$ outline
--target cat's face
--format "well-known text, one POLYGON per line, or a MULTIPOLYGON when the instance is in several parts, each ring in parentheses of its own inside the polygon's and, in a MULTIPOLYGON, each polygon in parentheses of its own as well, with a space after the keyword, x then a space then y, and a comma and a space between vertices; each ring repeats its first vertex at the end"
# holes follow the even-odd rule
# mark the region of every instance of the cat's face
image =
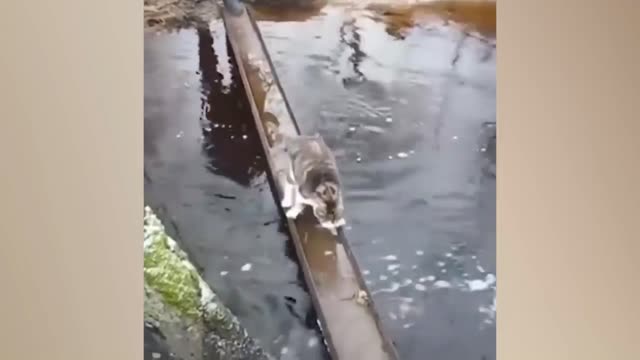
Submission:
POLYGON ((314 194, 317 201, 315 206, 313 208, 314 214, 322 226, 328 228, 337 228, 344 225, 342 197, 339 185, 334 182, 324 182, 317 187, 314 194))

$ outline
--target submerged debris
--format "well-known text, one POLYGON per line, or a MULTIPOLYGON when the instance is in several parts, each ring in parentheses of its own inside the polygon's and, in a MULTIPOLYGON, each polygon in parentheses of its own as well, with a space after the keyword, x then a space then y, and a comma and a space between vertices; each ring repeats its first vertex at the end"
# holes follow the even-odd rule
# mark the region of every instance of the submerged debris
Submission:
POLYGON ((367 293, 363 290, 359 290, 356 295, 355 298, 356 302, 361 305, 367 305, 369 302, 369 297, 367 293))

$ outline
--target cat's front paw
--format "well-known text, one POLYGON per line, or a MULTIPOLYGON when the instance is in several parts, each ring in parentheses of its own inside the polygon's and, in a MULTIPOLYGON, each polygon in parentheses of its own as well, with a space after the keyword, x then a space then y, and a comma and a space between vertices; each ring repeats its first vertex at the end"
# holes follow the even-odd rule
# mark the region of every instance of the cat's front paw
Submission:
POLYGON ((282 200, 281 201, 281 207, 285 208, 289 208, 293 205, 291 200, 286 198, 282 200))
POLYGON ((294 206, 286 212, 286 214, 287 218, 292 219, 296 219, 301 212, 302 210, 302 208, 297 206, 294 206))

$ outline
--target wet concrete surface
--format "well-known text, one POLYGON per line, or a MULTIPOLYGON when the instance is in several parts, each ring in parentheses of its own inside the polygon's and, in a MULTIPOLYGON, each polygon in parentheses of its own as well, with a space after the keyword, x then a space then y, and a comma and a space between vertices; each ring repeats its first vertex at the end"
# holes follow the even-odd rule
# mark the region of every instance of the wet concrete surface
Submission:
MULTIPOLYGON (((330 7, 302 22, 260 22, 260 27, 302 132, 320 132, 335 151, 346 189, 345 206, 349 225, 345 232, 373 293, 379 312, 403 359, 486 359, 495 359, 495 150, 495 41, 464 32, 454 24, 434 23, 414 26, 400 39, 389 34, 384 23, 372 19, 368 14, 330 7)), ((177 32, 145 35, 145 203, 153 207, 202 271, 204 277, 252 333, 274 354, 284 353, 283 358, 326 359, 319 340, 312 307, 265 174, 267 168, 237 72, 228 57, 223 25, 219 22, 212 33, 190 29, 177 32)))

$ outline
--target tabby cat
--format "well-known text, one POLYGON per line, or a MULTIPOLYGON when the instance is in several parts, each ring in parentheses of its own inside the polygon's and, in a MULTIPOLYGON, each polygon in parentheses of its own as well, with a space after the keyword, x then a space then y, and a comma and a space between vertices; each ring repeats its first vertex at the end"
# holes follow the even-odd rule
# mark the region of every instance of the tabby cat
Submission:
POLYGON ((282 141, 288 155, 289 167, 283 190, 284 195, 281 204, 283 208, 288 208, 286 214, 288 218, 295 219, 303 210, 305 205, 311 206, 314 214, 322 227, 329 229, 334 233, 337 228, 344 226, 346 222, 343 217, 343 210, 342 191, 335 157, 320 135, 301 135, 293 137, 283 136, 282 141))

